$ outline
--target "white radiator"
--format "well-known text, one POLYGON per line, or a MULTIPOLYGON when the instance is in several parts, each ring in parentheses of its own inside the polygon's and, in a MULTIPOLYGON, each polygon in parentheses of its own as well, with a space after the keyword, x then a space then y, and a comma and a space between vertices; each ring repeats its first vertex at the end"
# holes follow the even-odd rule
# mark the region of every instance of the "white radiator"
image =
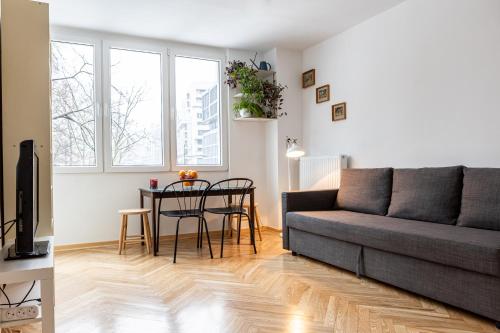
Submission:
POLYGON ((339 188, 340 185, 341 169, 347 168, 347 156, 343 155, 337 156, 313 156, 300 158, 300 190, 308 190, 331 189, 339 188))

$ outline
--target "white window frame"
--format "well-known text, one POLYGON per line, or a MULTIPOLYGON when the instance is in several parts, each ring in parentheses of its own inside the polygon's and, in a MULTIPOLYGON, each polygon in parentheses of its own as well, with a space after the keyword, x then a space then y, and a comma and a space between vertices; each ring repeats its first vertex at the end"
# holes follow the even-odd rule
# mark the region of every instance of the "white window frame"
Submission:
POLYGON ((104 172, 154 172, 169 171, 170 165, 170 158, 169 149, 170 145, 169 134, 169 121, 168 117, 169 95, 168 82, 169 74, 169 60, 168 49, 159 45, 150 43, 104 40, 102 49, 103 69, 103 81, 105 85, 104 90, 103 103, 104 117, 103 121, 104 151, 104 172), (161 75, 162 93, 162 136, 162 149, 163 161, 161 165, 114 166, 112 163, 111 126, 111 112, 110 108, 111 100, 111 80, 110 51, 112 48, 133 51, 151 53, 156 53, 161 55, 161 75))
MULTIPOLYGON (((103 146, 102 123, 102 76, 101 78, 102 66, 101 54, 102 48, 102 43, 100 39, 92 38, 87 38, 79 36, 69 36, 62 34, 56 34, 51 38, 51 42, 57 42, 94 46, 94 99, 95 121, 95 150, 96 166, 53 166, 53 171, 56 173, 98 173, 103 171, 103 146)), ((52 111, 51 113, 51 137, 52 135, 52 111)))
POLYGON ((225 57, 222 53, 216 52, 205 52, 197 50, 184 48, 185 49, 178 48, 171 50, 170 57, 170 99, 171 103, 170 108, 171 138, 171 164, 172 162, 171 171, 178 171, 184 169, 195 169, 198 171, 228 171, 228 158, 227 103, 227 89, 223 89, 223 82, 222 73, 225 62, 225 57), (219 63, 219 87, 218 91, 219 97, 219 109, 220 115, 219 119, 220 133, 221 165, 189 165, 177 164, 177 148, 176 117, 177 113, 176 106, 176 98, 175 75, 176 75, 175 60, 176 56, 203 60, 216 61, 219 63))
POLYGON ((199 46, 163 41, 154 41, 143 38, 87 31, 79 29, 65 28, 53 28, 51 32, 51 41, 90 45, 94 45, 94 85, 96 121, 96 166, 89 167, 53 166, 54 173, 91 173, 138 172, 146 173, 153 172, 172 172, 190 168, 206 172, 212 172, 229 171, 228 113, 228 102, 227 89, 224 89, 223 78, 223 67, 226 62, 224 49, 199 46), (146 52, 161 53, 162 63, 162 114, 163 166, 112 166, 111 159, 110 99, 110 70, 109 66, 110 56, 109 47, 121 49, 146 52), (220 134, 221 165, 177 165, 175 78, 175 55, 205 60, 218 61, 219 66, 220 134))

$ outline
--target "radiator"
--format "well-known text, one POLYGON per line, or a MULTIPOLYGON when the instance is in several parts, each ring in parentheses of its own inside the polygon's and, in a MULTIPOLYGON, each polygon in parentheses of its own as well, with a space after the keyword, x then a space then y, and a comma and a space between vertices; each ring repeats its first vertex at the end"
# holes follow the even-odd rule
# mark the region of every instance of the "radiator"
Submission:
POLYGON ((312 156, 300 158, 300 190, 309 190, 330 189, 339 188, 340 184, 341 170, 347 167, 347 156, 343 155, 337 156, 312 156))

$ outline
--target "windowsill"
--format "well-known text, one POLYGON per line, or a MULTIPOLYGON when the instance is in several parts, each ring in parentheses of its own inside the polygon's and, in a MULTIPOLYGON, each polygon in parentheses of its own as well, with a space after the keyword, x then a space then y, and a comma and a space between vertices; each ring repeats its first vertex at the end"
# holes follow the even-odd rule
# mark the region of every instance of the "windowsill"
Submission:
POLYGON ((126 167, 115 167, 110 170, 105 170, 105 171, 94 169, 87 169, 78 167, 78 170, 74 169, 70 167, 59 167, 53 169, 53 175, 60 175, 69 174, 73 175, 82 174, 91 174, 95 175, 100 174, 124 174, 128 173, 159 174, 157 173, 167 174, 171 173, 176 174, 181 170, 186 170, 193 169, 197 171, 204 172, 209 172, 213 173, 220 172, 227 172, 230 170, 226 167, 215 168, 204 166, 184 166, 180 167, 176 167, 171 169, 159 168, 126 167))
POLYGON ((55 174, 93 174, 102 173, 102 168, 98 167, 69 167, 53 166, 52 170, 54 175, 55 174))
POLYGON ((171 171, 176 172, 177 172, 181 170, 193 170, 205 172, 220 172, 229 171, 228 167, 223 165, 219 166, 196 165, 195 165, 179 165, 175 166, 172 166, 171 171))

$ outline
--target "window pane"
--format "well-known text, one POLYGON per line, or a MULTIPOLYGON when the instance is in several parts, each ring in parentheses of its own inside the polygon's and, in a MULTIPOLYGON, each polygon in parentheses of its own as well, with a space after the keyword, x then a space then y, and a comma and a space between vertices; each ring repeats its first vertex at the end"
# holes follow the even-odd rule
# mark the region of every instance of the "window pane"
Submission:
POLYGON ((119 49, 110 49, 111 77, 111 126, 112 166, 158 166, 163 165, 162 118, 162 107, 161 54, 119 49))
POLYGON ((206 60, 176 56, 175 61, 176 118, 177 165, 221 165, 221 149, 219 79, 219 61, 206 60))
POLYGON ((52 129, 53 165, 58 166, 96 166, 96 125, 94 83, 94 47, 90 45, 77 44, 64 42, 52 42, 52 129))

